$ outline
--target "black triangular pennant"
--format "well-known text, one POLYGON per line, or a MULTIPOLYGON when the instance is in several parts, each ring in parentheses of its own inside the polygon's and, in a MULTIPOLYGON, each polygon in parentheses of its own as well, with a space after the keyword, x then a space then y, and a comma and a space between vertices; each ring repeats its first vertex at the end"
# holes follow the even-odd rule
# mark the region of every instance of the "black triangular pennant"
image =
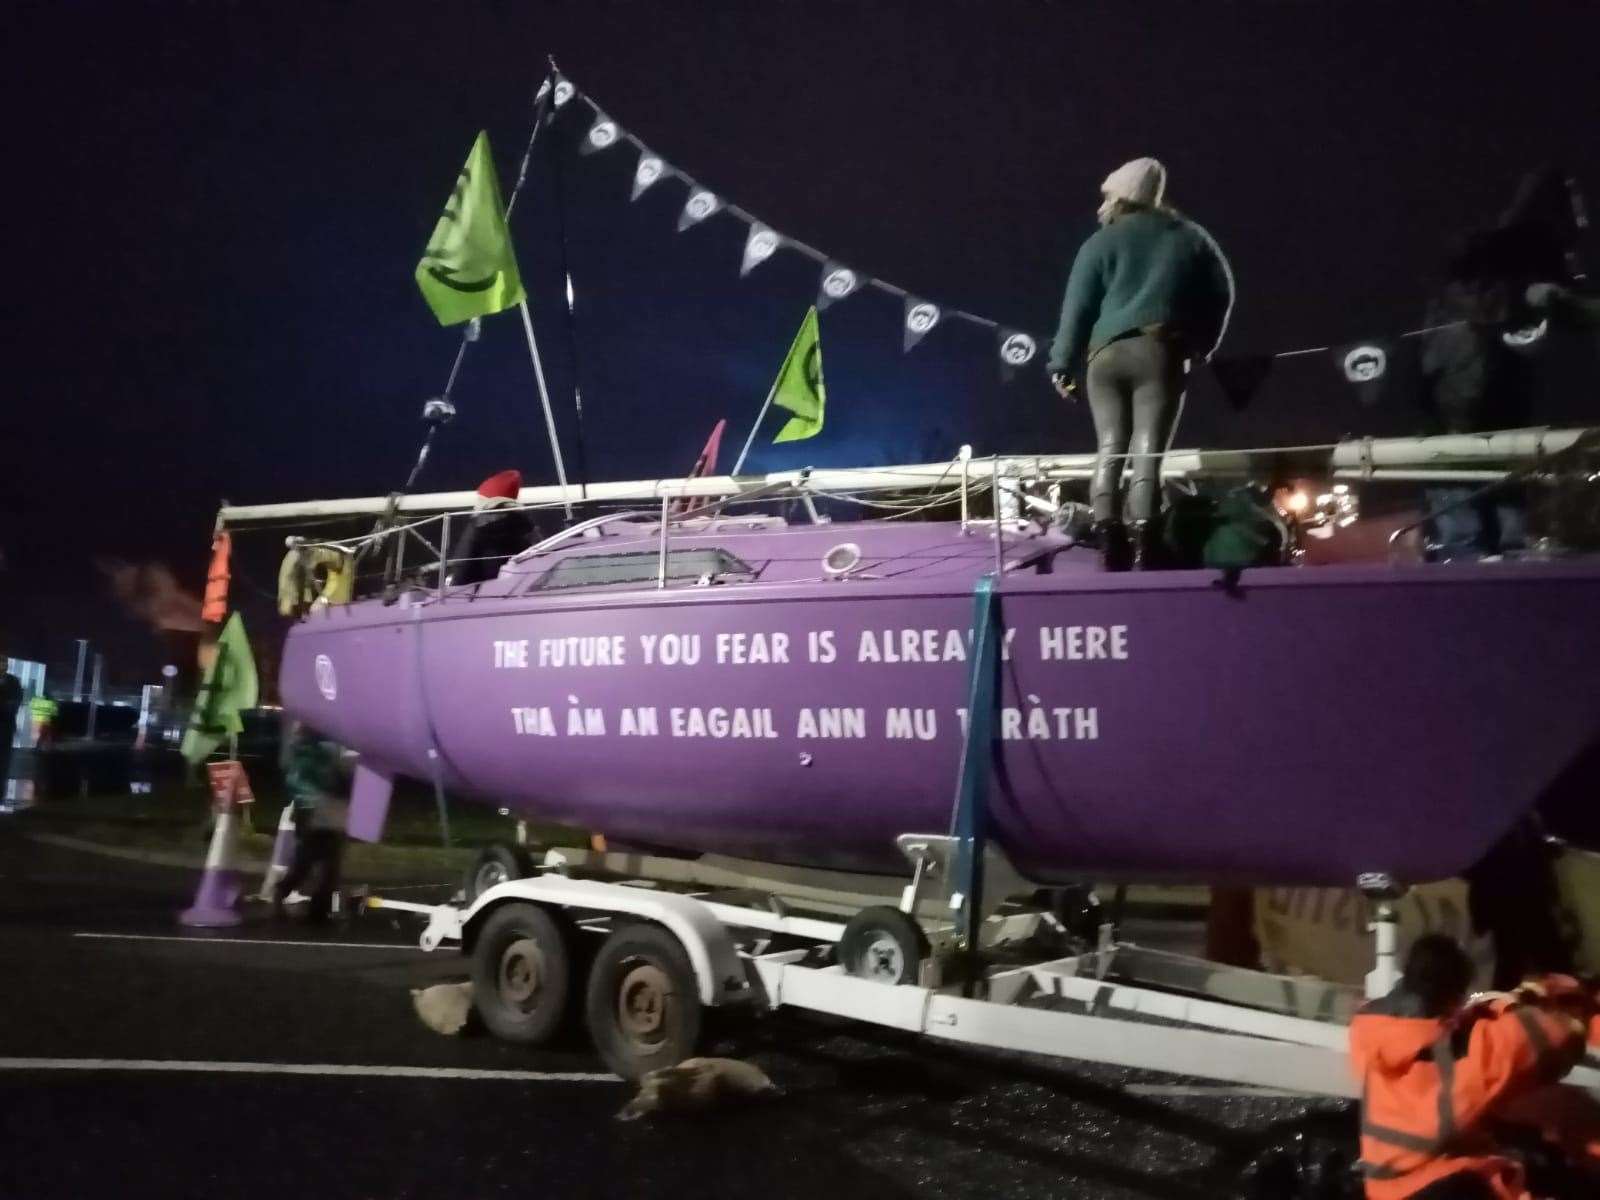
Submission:
POLYGON ((1266 354, 1251 354, 1212 360, 1210 364, 1212 372, 1227 403, 1236 411, 1242 411, 1248 407, 1272 370, 1275 362, 1274 356, 1266 354))

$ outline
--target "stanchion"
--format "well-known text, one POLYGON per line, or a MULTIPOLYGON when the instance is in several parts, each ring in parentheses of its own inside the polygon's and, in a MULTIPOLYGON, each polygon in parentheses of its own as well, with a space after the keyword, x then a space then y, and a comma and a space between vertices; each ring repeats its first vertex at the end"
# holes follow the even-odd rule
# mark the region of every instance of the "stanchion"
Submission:
POLYGON ((241 763, 235 760, 228 760, 207 766, 216 820, 203 872, 192 906, 179 914, 179 923, 189 927, 208 928, 234 926, 242 921, 236 906, 242 892, 242 876, 237 865, 238 845, 243 806, 253 802, 253 794, 241 763))

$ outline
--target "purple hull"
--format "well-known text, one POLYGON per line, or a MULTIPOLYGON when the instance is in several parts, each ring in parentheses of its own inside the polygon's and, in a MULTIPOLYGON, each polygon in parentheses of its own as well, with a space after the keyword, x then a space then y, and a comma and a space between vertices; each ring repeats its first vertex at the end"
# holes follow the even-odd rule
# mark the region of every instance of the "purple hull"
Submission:
MULTIPOLYGON (((1045 538, 1017 538, 998 592, 1008 639, 993 816, 996 837, 1024 873, 1043 882, 1086 876, 1339 886, 1378 869, 1415 882, 1457 874, 1475 861, 1600 734, 1600 563, 1249 571, 1231 592, 1214 571, 1102 576, 1087 553, 1045 538)), ((567 563, 599 553, 655 556, 649 532, 584 542, 510 565, 496 582, 439 597, 417 592, 391 607, 369 601, 313 614, 290 633, 280 680, 286 708, 384 767, 425 779, 435 745, 449 786, 620 840, 834 868, 900 871, 895 835, 947 830, 960 751, 974 580, 994 565, 993 540, 939 524, 755 529, 733 523, 673 535, 674 557, 715 547, 749 568, 704 581, 583 583, 567 563), (860 544, 864 561, 851 579, 826 579, 821 556, 845 541, 860 544)))

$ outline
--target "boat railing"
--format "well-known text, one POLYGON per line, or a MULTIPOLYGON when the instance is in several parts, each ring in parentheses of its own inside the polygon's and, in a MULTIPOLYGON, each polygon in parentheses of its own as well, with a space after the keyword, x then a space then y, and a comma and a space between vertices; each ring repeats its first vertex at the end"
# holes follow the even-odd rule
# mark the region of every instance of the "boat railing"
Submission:
MULTIPOLYGON (((853 469, 800 469, 753 477, 700 477, 594 485, 581 503, 596 514, 540 539, 513 559, 523 563, 587 538, 606 537, 621 526, 633 526, 636 538, 656 537, 656 586, 668 585, 673 539, 690 532, 705 532, 734 506, 796 501, 813 523, 828 521, 818 505, 849 506, 876 520, 915 519, 937 510, 959 517, 961 530, 994 538, 997 570, 1005 558, 1006 541, 1033 522, 1073 524, 1062 489, 1090 477, 1094 455, 988 456, 977 460, 965 445, 944 463, 853 469), (992 516, 976 505, 993 495, 992 516)), ((1408 534, 1507 485, 1594 473, 1583 466, 1600 460, 1600 428, 1540 428, 1416 439, 1353 439, 1325 445, 1260 447, 1236 450, 1169 450, 1164 456, 1162 478, 1174 486, 1255 478, 1318 477, 1346 482, 1481 486, 1411 518, 1388 538, 1390 556, 1398 552, 1408 534)), ((301 505, 225 506, 218 519, 224 529, 290 519, 337 522, 377 516, 369 531, 346 538, 289 538, 291 552, 309 556, 301 564, 340 575, 345 599, 354 597, 357 581, 393 601, 406 589, 447 595, 453 569, 469 560, 452 553, 453 535, 479 514, 468 509, 472 493, 445 493, 384 500, 317 502, 301 505)), ((510 508, 533 514, 562 513, 565 501, 548 488, 531 487, 510 508)), ((1600 517, 1590 513, 1585 527, 1600 528, 1600 517)), ((319 580, 320 596, 336 600, 319 580)), ((1593 546, 1596 537, 1586 534, 1580 545, 1593 546)))

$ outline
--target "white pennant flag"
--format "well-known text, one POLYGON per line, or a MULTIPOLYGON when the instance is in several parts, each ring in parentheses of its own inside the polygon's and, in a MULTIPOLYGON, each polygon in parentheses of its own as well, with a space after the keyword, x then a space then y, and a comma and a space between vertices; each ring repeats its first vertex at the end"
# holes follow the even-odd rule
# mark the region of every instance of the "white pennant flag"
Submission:
POLYGON ((903 352, 908 352, 929 332, 937 325, 942 316, 940 308, 931 302, 922 301, 908 295, 905 302, 903 352))
POLYGON ((631 200, 637 200, 642 193, 661 178, 666 167, 661 159, 647 152, 643 152, 637 166, 634 177, 631 200))
POLYGON ((1019 369, 1033 360, 1037 352, 1037 344, 1034 338, 1026 333, 1001 329, 1000 333, 999 356, 1001 361, 1003 378, 1009 381, 1019 369))
POLYGON ((678 231, 682 231, 705 220, 720 209, 720 201, 711 191, 697 187, 692 187, 677 224, 678 231))
POLYGON ((602 114, 597 114, 596 120, 586 135, 580 147, 580 153, 586 155, 607 149, 616 143, 620 135, 620 131, 614 122, 602 114))
POLYGON ((861 279, 853 270, 840 264, 830 262, 824 267, 820 285, 817 306, 819 310, 826 308, 834 302, 845 299, 861 287, 861 279))
POLYGON ((745 246, 740 274, 744 276, 771 257, 781 245, 781 237, 773 229, 756 223, 750 229, 745 246))
POLYGON ((1385 374, 1388 364, 1388 354, 1383 346, 1375 343, 1361 343, 1344 349, 1340 360, 1343 377, 1349 382, 1359 384, 1374 382, 1385 374))

